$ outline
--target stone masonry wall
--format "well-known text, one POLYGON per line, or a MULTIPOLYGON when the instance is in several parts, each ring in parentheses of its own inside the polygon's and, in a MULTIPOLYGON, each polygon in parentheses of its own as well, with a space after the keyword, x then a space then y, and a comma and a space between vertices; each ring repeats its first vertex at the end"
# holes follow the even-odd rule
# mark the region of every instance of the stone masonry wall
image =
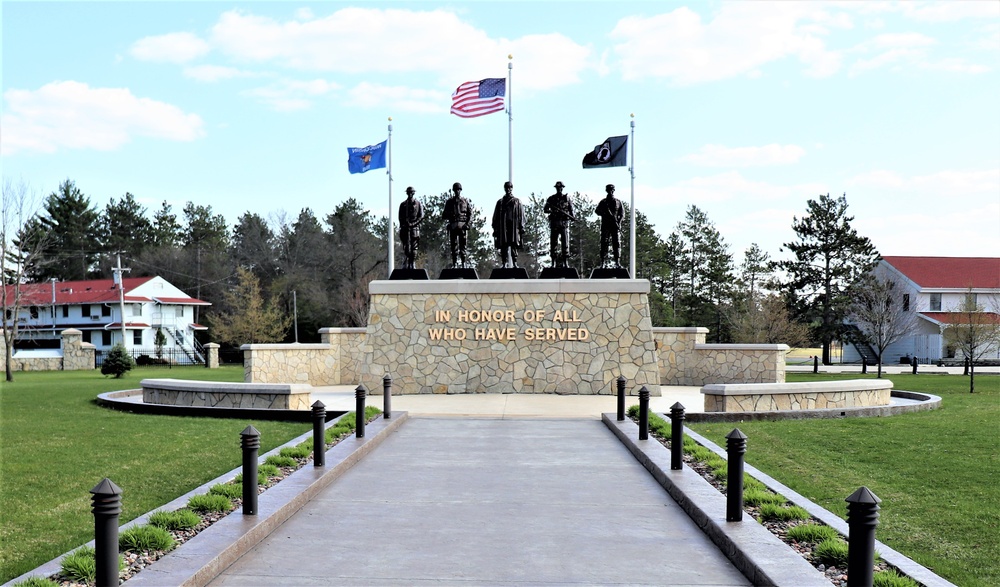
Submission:
POLYGON ((340 384, 336 367, 336 359, 330 344, 258 344, 244 345, 240 348, 244 353, 244 381, 250 383, 306 383, 314 385, 333 385, 340 384))
POLYGON ((721 395, 705 395, 704 411, 709 412, 753 412, 787 410, 804 410, 882 406, 890 404, 890 389, 878 390, 840 391, 771 394, 721 395))
POLYGON ((368 330, 363 346, 364 355, 372 358, 362 363, 361 380, 372 390, 387 372, 393 377, 395 393, 519 393, 614 394, 614 379, 623 374, 629 381, 629 392, 634 395, 643 384, 655 395, 659 395, 659 379, 648 309, 648 281, 565 280, 513 282, 373 282, 368 330))
MULTIPOLYGON (((95 368, 95 361, 96 347, 92 344, 82 342, 82 332, 76 329, 67 329, 61 332, 61 356, 12 358, 11 365, 11 371, 47 371, 70 370, 91 370, 95 368)), ((6 347, 4 339, 0 336, 0 370, 6 370, 6 347)))
POLYGON ((724 344, 704 344, 708 329, 700 327, 684 327, 680 328, 653 328, 653 336, 656 341, 661 385, 678 385, 697 386, 719 383, 779 383, 785 381, 785 356, 790 348, 786 345, 724 344))

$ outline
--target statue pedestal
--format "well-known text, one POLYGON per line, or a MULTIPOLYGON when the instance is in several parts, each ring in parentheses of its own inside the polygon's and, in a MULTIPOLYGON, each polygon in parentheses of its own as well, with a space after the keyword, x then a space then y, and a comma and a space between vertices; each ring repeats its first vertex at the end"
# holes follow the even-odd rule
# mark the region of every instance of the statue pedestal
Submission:
POLYGON ((430 280, 426 269, 394 269, 391 273, 389 279, 394 281, 397 280, 430 280))
POLYGON ((441 280, 478 280, 478 272, 473 268, 447 268, 442 270, 438 279, 441 280))
POLYGON ((561 268, 555 267, 547 267, 542 270, 539 276, 539 279, 579 279, 579 273, 576 268, 570 267, 561 268))
POLYGON ((616 395, 616 378, 626 376, 628 393, 635 396, 643 385, 656 397, 660 394, 659 363, 649 315, 647 280, 535 280, 373 281, 370 285, 371 300, 368 323, 362 345, 359 378, 370 389, 378 389, 387 373, 393 378, 393 394, 542 393, 593 395, 616 395))
POLYGON ((620 268, 597 268, 593 270, 590 279, 631 279, 627 269, 619 267, 620 268))
POLYGON ((510 268, 504 268, 494 268, 491 273, 489 279, 493 280, 510 279, 521 279, 525 280, 529 279, 526 269, 522 267, 510 268))

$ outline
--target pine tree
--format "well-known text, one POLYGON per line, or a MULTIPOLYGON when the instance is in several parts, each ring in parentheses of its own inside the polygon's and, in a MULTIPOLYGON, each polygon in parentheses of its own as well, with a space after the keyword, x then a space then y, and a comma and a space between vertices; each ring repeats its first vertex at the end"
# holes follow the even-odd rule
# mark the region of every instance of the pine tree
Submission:
POLYGON ((99 235, 98 212, 91 206, 90 199, 79 190, 73 181, 66 179, 59 187, 57 191, 50 194, 44 205, 44 213, 38 219, 48 239, 41 252, 42 262, 32 267, 31 279, 41 281, 53 278, 66 281, 87 279, 95 268, 101 246, 99 235))
POLYGON ((822 344, 822 359, 824 364, 830 364, 830 348, 833 341, 840 337, 844 329, 843 322, 851 300, 848 295, 849 287, 877 264, 879 257, 877 250, 869 239, 858 234, 852 226, 853 216, 848 216, 846 195, 833 199, 828 194, 807 202, 807 214, 800 219, 795 216, 792 227, 799 240, 784 245, 796 258, 780 262, 780 267, 787 272, 789 279, 786 285, 797 307, 792 312, 801 320, 814 323, 814 336, 822 344))
POLYGON ((224 304, 230 310, 211 315, 212 330, 217 340, 236 345, 282 341, 291 323, 291 318, 283 311, 273 298, 270 302, 265 302, 257 277, 247 269, 241 267, 236 270, 236 284, 224 293, 224 304))
POLYGON ((104 375, 112 375, 116 378, 120 378, 135 366, 135 362, 121 343, 118 343, 113 346, 104 360, 101 367, 101 373, 104 375))

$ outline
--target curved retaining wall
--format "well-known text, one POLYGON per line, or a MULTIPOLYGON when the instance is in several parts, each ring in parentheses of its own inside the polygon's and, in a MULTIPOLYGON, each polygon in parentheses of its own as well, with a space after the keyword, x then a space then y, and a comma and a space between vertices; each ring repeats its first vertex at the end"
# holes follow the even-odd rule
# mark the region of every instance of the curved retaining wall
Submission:
POLYGON ((701 391, 704 396, 704 412, 760 412, 800 410, 832 409, 885 406, 890 403, 892 382, 885 379, 873 380, 854 380, 760 384, 714 384, 704 386, 701 391))

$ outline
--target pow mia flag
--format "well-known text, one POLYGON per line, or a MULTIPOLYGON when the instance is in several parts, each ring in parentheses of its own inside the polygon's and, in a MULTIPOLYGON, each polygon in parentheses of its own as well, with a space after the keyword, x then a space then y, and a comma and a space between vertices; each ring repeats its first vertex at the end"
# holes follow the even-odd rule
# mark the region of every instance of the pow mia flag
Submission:
POLYGON ((595 146, 592 152, 587 153, 584 157, 582 163, 583 168, 610 167, 625 166, 627 157, 627 135, 623 135, 608 138, 601 144, 595 146))

